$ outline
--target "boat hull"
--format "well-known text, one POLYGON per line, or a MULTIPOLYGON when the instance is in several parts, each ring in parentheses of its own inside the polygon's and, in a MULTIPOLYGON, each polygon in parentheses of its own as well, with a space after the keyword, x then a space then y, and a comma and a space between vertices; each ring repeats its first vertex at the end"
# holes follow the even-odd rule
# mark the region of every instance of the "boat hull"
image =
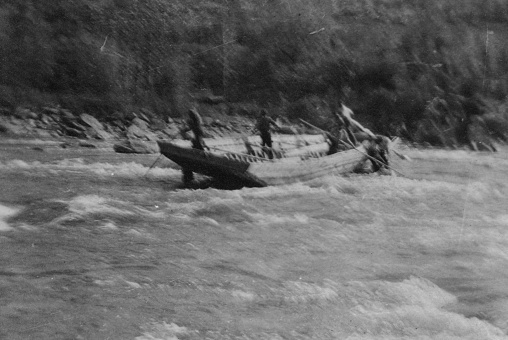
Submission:
POLYGON ((218 155, 210 152, 184 147, 168 142, 158 142, 161 154, 179 165, 184 169, 207 176, 212 177, 220 181, 232 181, 236 183, 248 186, 259 187, 268 185, 259 179, 255 178, 247 171, 250 165, 249 161, 244 161, 240 159, 235 159, 224 154, 218 155))
POLYGON ((362 145, 356 149, 346 150, 329 156, 325 155, 325 144, 320 148, 315 145, 300 150, 300 154, 295 154, 291 157, 270 160, 238 153, 224 153, 218 154, 185 147, 168 142, 158 142, 162 154, 179 165, 186 170, 212 177, 220 181, 231 182, 247 186, 260 187, 270 185, 280 185, 309 180, 327 175, 338 175, 351 172, 366 159, 365 150, 362 145))

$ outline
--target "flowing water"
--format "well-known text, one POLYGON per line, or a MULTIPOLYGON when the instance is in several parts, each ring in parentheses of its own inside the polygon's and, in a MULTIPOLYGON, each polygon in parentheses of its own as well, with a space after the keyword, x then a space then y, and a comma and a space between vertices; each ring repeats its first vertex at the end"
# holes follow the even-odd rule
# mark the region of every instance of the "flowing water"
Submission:
POLYGON ((186 190, 180 187, 180 171, 173 163, 159 159, 155 168, 149 169, 158 156, 116 154, 106 149, 63 149, 50 145, 34 148, 32 144, 2 144, 0 154, 0 339, 8 339, 452 339, 508 339, 508 149, 495 154, 478 154, 462 151, 406 150, 412 160, 402 171, 406 176, 355 175, 347 177, 326 177, 306 183, 264 188, 186 190))

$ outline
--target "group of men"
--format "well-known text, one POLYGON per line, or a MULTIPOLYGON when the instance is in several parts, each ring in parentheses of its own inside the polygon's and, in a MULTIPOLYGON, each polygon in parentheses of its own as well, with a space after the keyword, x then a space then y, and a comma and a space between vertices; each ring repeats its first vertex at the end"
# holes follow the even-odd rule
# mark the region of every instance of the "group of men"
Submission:
MULTIPOLYGON (((334 123, 331 129, 325 135, 328 141, 329 147, 328 155, 334 154, 341 150, 356 148, 362 142, 366 140, 368 141, 366 149, 367 155, 371 162, 373 171, 377 171, 383 168, 389 167, 388 162, 388 140, 385 136, 376 135, 352 118, 353 111, 341 102, 338 109, 334 114, 334 123)), ((271 133, 272 128, 281 129, 278 125, 268 114, 267 109, 262 109, 256 123, 256 128, 261 138, 261 146, 269 159, 273 159, 273 153, 271 133)), ((204 144, 203 137, 202 120, 196 109, 191 109, 188 114, 187 127, 181 132, 192 131, 194 136, 192 140, 192 146, 194 149, 203 150, 208 147, 204 144)))
POLYGON ((355 148, 362 142, 367 140, 366 149, 368 157, 372 164, 372 170, 376 172, 384 168, 389 168, 389 161, 388 157, 389 151, 389 140, 386 136, 376 135, 366 128, 362 126, 359 122, 352 118, 353 111, 340 101, 339 107, 334 116, 335 123, 330 131, 326 133, 329 145, 328 156, 341 150, 355 148))

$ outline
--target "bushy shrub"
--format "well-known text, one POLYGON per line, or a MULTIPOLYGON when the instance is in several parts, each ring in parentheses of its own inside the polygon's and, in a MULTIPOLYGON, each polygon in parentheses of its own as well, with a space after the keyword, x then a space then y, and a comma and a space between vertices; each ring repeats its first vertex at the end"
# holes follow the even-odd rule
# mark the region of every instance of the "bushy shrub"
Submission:
MULTIPOLYGON (((276 0, 259 3, 250 1, 126 0, 99 1, 91 0, 6 0, 0 4, 0 83, 13 91, 3 91, 4 102, 15 105, 33 95, 35 101, 54 100, 64 102, 79 111, 96 110, 105 116, 109 110, 149 106, 153 111, 178 116, 192 104, 194 92, 203 91, 224 96, 231 105, 241 102, 279 109, 293 118, 303 118, 324 128, 339 99, 344 100, 379 133, 391 134, 405 131, 408 137, 426 138, 437 144, 437 138, 419 132, 421 120, 429 118, 427 106, 435 97, 447 101, 447 109, 438 112, 432 119, 438 126, 453 125, 456 131, 467 132, 467 122, 459 126, 465 116, 463 103, 454 97, 492 97, 499 101, 507 100, 508 48, 503 44, 505 32, 499 27, 508 20, 508 4, 502 0, 465 0, 459 3, 451 1, 391 0, 386 1, 352 0, 336 1, 276 0), (460 86, 472 79, 476 86, 467 94, 460 86), (493 31, 485 32, 485 22, 493 31), (490 44, 487 49, 486 36, 490 44)), ((488 123, 494 135, 502 136, 503 120, 497 116, 488 123)))
POLYGON ((489 114, 482 117, 486 128, 491 137, 504 141, 508 141, 508 120, 506 116, 497 115, 493 114, 489 114))
POLYGON ((328 130, 333 122, 332 110, 331 109, 328 102, 317 96, 308 96, 310 97, 305 97, 290 104, 287 110, 287 117, 298 123, 300 119, 301 119, 318 127, 324 130, 328 130))

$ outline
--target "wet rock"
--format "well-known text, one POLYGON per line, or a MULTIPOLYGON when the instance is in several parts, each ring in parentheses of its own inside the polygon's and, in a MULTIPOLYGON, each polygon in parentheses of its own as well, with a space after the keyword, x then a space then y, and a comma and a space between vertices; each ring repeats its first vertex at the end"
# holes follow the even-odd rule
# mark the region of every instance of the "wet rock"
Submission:
POLYGON ((90 148, 97 148, 97 146, 91 143, 83 141, 81 141, 77 144, 81 147, 90 148))
POLYGON ((137 140, 129 140, 119 143, 115 144, 113 147, 115 152, 120 153, 133 153, 148 154, 159 153, 160 151, 157 143, 137 140))

